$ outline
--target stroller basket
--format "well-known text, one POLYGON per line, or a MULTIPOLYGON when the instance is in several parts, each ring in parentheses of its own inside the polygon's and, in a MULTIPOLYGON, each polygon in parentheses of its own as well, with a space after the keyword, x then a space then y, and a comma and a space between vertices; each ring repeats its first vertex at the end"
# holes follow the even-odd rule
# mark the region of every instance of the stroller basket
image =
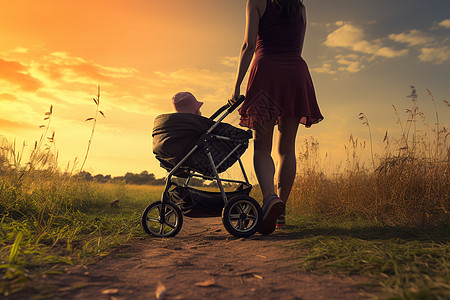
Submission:
MULTIPOLYGON (((224 202, 220 192, 212 192, 195 189, 191 187, 183 186, 172 183, 175 187, 169 190, 169 197, 171 201, 179 207, 184 215, 192 218, 215 217, 220 217, 224 206, 224 202)), ((248 196, 251 190, 251 185, 241 184, 234 191, 226 192, 227 197, 230 199, 236 196, 248 196)))

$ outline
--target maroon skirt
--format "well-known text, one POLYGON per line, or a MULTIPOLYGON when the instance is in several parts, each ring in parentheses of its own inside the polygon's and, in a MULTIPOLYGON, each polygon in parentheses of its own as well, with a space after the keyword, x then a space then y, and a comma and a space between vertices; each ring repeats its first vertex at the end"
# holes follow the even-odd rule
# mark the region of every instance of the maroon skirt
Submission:
POLYGON ((301 57, 290 55, 273 55, 256 56, 251 69, 246 94, 246 99, 239 111, 240 115, 240 125, 246 127, 254 129, 254 123, 260 123, 275 119, 278 121, 278 117, 300 117, 300 123, 308 127, 319 122, 323 119, 317 102, 313 84, 306 62, 301 57))

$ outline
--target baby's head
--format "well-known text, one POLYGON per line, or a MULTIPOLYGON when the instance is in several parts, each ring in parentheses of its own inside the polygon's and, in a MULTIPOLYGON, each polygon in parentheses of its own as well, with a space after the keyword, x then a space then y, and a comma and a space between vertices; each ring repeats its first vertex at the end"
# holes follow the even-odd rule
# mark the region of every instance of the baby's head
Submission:
POLYGON ((200 108, 203 104, 203 102, 198 102, 194 95, 188 92, 179 92, 173 96, 172 101, 173 106, 176 112, 181 113, 191 113, 201 115, 200 108))

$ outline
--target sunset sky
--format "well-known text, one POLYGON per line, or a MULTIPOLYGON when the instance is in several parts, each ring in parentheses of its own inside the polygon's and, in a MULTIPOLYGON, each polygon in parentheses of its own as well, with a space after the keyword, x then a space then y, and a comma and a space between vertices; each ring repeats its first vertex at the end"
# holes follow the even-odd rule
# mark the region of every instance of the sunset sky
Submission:
MULTIPOLYGON (((85 169, 93 174, 116 175, 147 170, 161 178, 165 173, 153 156, 151 134, 154 116, 171 111, 170 99, 178 91, 190 91, 205 103, 201 111, 208 116, 226 102, 232 91, 239 50, 243 40, 245 19, 245 0, 178 0, 166 1, 146 0, 42 1, 20 0, 12 1, 0 0, 0 133, 11 142, 27 141, 28 150, 41 135, 44 115, 53 104, 53 114, 50 132, 55 131, 55 141, 61 167, 77 158, 81 162, 86 151, 92 124, 84 121, 95 113, 93 98, 97 91, 97 84, 101 86, 100 108, 107 116, 98 120, 91 151, 85 169)), ((372 128, 376 152, 382 151, 386 129, 392 136, 400 132, 392 106, 396 106, 403 118, 405 109, 412 107, 410 86, 416 86, 418 97, 417 103, 425 114, 427 123, 434 125, 434 106, 425 89, 431 90, 436 99, 441 124, 450 124, 450 108, 441 100, 450 100, 450 0, 378 0, 306 0, 308 26, 303 56, 310 68, 324 121, 308 129, 301 127, 297 139, 299 147, 305 138, 313 136, 320 142, 320 151, 336 163, 345 159, 345 147, 350 135, 368 141, 368 131, 358 118, 358 113, 365 112, 372 128)), ((247 171, 253 174, 251 149, 244 154, 247 171)), ((235 112, 226 121, 236 125, 239 117, 235 112)))

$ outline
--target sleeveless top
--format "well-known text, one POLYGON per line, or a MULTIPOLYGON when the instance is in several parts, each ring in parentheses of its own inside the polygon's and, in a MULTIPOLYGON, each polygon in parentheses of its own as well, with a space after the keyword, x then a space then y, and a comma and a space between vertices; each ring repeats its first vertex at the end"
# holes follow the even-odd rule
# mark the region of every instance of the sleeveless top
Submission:
POLYGON ((305 29, 306 25, 303 19, 301 7, 297 19, 291 20, 287 14, 281 13, 279 8, 272 4, 272 1, 268 0, 267 2, 266 9, 260 21, 256 47, 256 57, 263 55, 277 54, 290 55, 295 55, 299 56, 301 53, 301 49, 305 33, 305 29))

